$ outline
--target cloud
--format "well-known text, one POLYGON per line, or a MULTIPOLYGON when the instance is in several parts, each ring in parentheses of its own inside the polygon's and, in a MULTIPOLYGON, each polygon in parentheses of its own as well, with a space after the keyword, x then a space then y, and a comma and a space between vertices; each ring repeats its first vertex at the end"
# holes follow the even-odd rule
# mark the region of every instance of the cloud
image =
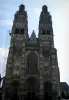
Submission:
POLYGON ((0 10, 0 16, 4 17, 5 16, 10 16, 10 11, 8 11, 4 9, 2 10, 0 10))
POLYGON ((62 4, 60 8, 59 7, 55 14, 54 16, 53 14, 53 23, 54 21, 53 26, 54 26, 53 29, 54 27, 55 37, 55 45, 58 50, 57 54, 58 52, 58 59, 60 70, 60 80, 63 81, 67 81, 65 82, 69 83, 69 79, 68 75, 69 71, 69 66, 68 68, 69 64, 68 61, 69 63, 68 58, 69 60, 69 52, 68 54, 69 50, 69 45, 68 47, 69 43, 68 45, 69 41, 68 43, 69 37, 69 27, 68 29, 69 23, 69 1, 66 1, 66 2, 62 4))
POLYGON ((7 59, 9 49, 7 48, 0 48, 0 72, 3 77, 5 75, 5 71, 7 59))
POLYGON ((5 57, 8 55, 8 48, 0 48, 0 56, 5 57))
POLYGON ((11 20, 0 20, 0 24, 12 25, 13 23, 13 21, 11 20))

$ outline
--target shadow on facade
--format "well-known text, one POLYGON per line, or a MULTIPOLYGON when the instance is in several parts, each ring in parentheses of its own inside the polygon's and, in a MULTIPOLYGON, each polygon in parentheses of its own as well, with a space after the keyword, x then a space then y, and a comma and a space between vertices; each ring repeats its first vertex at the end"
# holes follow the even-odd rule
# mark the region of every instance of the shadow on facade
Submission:
POLYGON ((52 100, 52 84, 51 83, 47 81, 48 82, 44 82, 44 100, 52 100))
POLYGON ((35 77, 31 77, 27 79, 24 85, 24 88, 26 96, 23 98, 26 100, 33 100, 33 99, 37 100, 38 98, 39 88, 39 84, 36 78, 35 77))
POLYGON ((21 98, 20 98, 17 91, 19 90, 17 90, 18 84, 17 83, 13 83, 13 85, 12 90, 6 91, 5 94, 6 92, 5 96, 5 100, 10 100, 8 99, 13 100, 56 100, 56 96, 57 94, 55 90, 53 93, 52 88, 52 84, 51 83, 47 81, 48 82, 44 82, 44 94, 43 99, 40 99, 40 95, 38 95, 40 89, 39 84, 36 78, 35 77, 31 77, 29 78, 25 81, 24 87, 25 93, 25 95, 21 98), (12 92, 9 92, 10 91, 12 92))

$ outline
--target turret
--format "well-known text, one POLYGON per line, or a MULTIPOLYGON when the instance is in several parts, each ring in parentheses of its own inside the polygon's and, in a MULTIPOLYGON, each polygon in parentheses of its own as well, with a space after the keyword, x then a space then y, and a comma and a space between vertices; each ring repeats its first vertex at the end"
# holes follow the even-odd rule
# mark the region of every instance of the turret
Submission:
POLYGON ((25 39, 28 39, 28 25, 27 16, 27 12, 25 11, 25 7, 22 3, 19 7, 19 9, 15 14, 12 28, 12 34, 23 35, 21 36, 25 39))

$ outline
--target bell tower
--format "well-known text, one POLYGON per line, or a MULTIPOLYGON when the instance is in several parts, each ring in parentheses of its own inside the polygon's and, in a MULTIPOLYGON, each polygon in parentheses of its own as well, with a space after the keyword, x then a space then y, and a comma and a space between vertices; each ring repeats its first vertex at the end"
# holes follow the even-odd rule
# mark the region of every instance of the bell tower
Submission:
POLYGON ((6 73, 6 77, 10 77, 13 78, 11 77, 16 75, 14 75, 15 73, 18 74, 20 70, 21 59, 23 50, 25 49, 24 46, 25 48, 25 44, 29 37, 28 36, 28 25, 27 16, 27 12, 25 11, 25 7, 22 3, 19 7, 19 9, 15 14, 12 28, 11 37, 10 45, 8 57, 6 71, 7 69, 6 73))
POLYGON ((42 8, 42 9, 39 20, 39 32, 38 37, 40 41, 43 41, 50 42, 52 46, 54 46, 53 37, 53 33, 52 22, 50 12, 49 14, 48 9, 46 5, 45 4, 42 8))
MULTIPOLYGON (((24 57, 25 51, 25 44, 29 37, 28 36, 28 25, 27 16, 27 12, 25 11, 25 7, 22 3, 19 7, 19 9, 15 14, 12 28, 11 35, 11 39, 10 44, 8 57, 6 67, 6 71, 5 84, 3 93, 2 98, 2 100, 7 100, 5 99, 10 100, 8 99, 12 98, 12 100, 14 99, 18 99, 19 100, 19 92, 18 92, 20 88, 19 86, 21 81, 20 82, 21 75, 20 77, 21 69, 23 74, 23 69, 24 71, 23 67, 25 63, 24 62, 23 55, 24 57)), ((23 78, 23 75, 22 76, 23 78)))
POLYGON ((40 15, 39 26, 39 35, 52 35, 53 34, 52 23, 51 16, 49 12, 48 13, 48 9, 46 5, 45 4, 42 8, 42 11, 40 15))
POLYGON ((45 4, 42 8, 41 15, 40 13, 39 26, 39 31, 38 38, 40 42, 40 47, 43 48, 41 52, 41 54, 42 54, 44 58, 44 62, 42 63, 44 63, 43 68, 44 72, 43 75, 44 83, 43 81, 44 85, 44 89, 43 87, 44 94, 45 96, 48 95, 52 96, 52 99, 55 100, 56 100, 56 99, 60 94, 60 84, 59 69, 57 59, 57 51, 55 47, 54 46, 54 41, 53 32, 52 23, 52 19, 50 13, 49 14, 48 9, 46 5, 45 4))

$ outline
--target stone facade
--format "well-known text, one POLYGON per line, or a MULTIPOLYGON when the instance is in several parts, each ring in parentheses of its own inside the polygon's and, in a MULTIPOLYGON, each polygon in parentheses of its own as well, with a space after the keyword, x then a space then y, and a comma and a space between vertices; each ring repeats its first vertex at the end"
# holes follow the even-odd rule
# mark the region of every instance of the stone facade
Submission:
POLYGON ((38 37, 37 39, 34 30, 33 31, 31 36, 29 39, 28 30, 28 18, 26 10, 25 12, 25 7, 22 3, 19 7, 19 11, 16 12, 15 15, 12 28, 11 37, 9 52, 7 62, 6 69, 6 73, 4 86, 2 100, 10 100, 8 99, 12 98, 12 100, 16 98, 19 100, 24 100, 27 96, 29 99, 29 95, 31 97, 32 95, 38 98, 42 98, 42 99, 46 98, 46 96, 52 97, 53 99, 54 100, 54 96, 57 99, 58 96, 60 96, 60 75, 58 66, 57 55, 57 51, 54 46, 53 32, 51 16, 50 13, 49 13, 46 5, 43 6, 42 9, 40 16, 39 23, 39 30, 38 37), (55 96, 54 94, 55 92, 55 96))

